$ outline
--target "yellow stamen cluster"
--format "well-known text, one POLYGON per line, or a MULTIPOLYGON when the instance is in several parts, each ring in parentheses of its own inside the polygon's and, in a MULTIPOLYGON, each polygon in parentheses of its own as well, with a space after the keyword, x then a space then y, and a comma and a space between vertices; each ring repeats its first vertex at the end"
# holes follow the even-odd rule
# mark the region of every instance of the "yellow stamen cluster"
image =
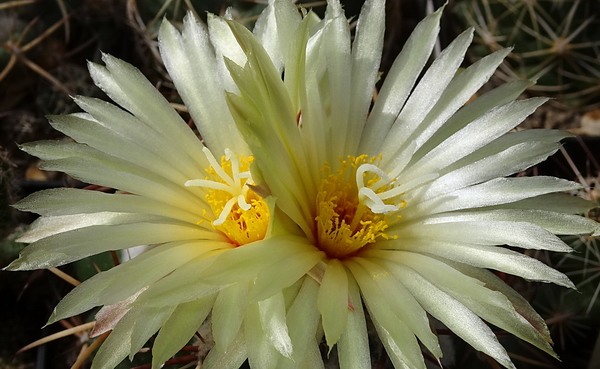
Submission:
MULTIPOLYGON (((222 232, 237 246, 260 240, 264 238, 269 224, 269 211, 268 206, 263 199, 246 186, 245 200, 250 206, 248 210, 243 209, 238 203, 234 203, 223 223, 216 225, 213 224, 214 228, 222 232)), ((221 214, 227 204, 234 197, 228 192, 209 188, 206 196, 206 200, 211 206, 214 216, 217 217, 221 214)), ((240 164, 239 171, 249 171, 249 166, 253 159, 252 157, 246 158, 242 156, 238 159, 240 164)), ((232 175, 231 161, 226 160, 225 155, 221 159, 221 167, 227 174, 232 175)), ((207 171, 212 180, 224 182, 217 174, 212 166, 207 171)))
POLYGON ((203 180, 190 180, 185 185, 205 187, 206 193, 206 199, 212 210, 213 217, 205 215, 215 229, 226 235, 234 246, 241 246, 264 238, 268 228, 270 215, 268 204, 247 185, 253 184, 249 170, 253 157, 236 156, 230 151, 226 149, 226 155, 222 157, 220 166, 210 152, 205 148, 205 153, 212 165, 207 169, 208 176, 203 180))
MULTIPOLYGON (((384 232, 389 227, 391 213, 381 214, 374 213, 365 202, 360 200, 358 184, 355 179, 357 171, 364 164, 373 165, 378 159, 374 157, 370 158, 366 154, 358 157, 349 157, 345 160, 340 160, 340 168, 333 174, 326 163, 323 173, 325 178, 321 181, 316 200, 316 223, 318 235, 318 247, 330 257, 341 259, 351 256, 367 244, 372 243, 381 238, 386 239, 393 238, 384 232)), ((381 179, 375 174, 369 171, 363 171, 361 178, 366 187, 373 185, 381 179)), ((379 187, 377 192, 383 192, 389 189, 390 184, 379 187)), ((403 207, 406 203, 401 203, 396 209, 403 207)))

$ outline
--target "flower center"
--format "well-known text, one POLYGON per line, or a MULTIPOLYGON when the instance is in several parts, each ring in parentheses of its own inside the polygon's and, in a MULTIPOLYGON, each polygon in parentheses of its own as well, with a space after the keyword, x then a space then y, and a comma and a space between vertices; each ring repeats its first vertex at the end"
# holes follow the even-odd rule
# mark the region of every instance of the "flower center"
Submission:
POLYGON ((329 257, 341 259, 352 255, 368 244, 375 242, 379 239, 385 239, 396 238, 385 233, 389 225, 401 216, 393 214, 407 205, 405 201, 400 199, 403 193, 396 191, 395 181, 375 165, 379 158, 363 155, 356 157, 349 156, 346 160, 340 159, 340 167, 335 173, 331 173, 331 169, 326 162, 323 170, 325 178, 321 181, 316 200, 316 218, 318 245, 329 257))
POLYGON ((253 182, 249 169, 254 157, 236 156, 231 150, 226 149, 220 165, 208 148, 203 148, 204 153, 212 166, 207 170, 208 176, 204 179, 198 179, 187 181, 185 186, 197 186, 205 188, 207 201, 211 207, 214 217, 205 216, 212 224, 215 229, 225 234, 234 245, 238 246, 250 243, 264 238, 268 228, 270 215, 267 203, 249 187, 253 182))

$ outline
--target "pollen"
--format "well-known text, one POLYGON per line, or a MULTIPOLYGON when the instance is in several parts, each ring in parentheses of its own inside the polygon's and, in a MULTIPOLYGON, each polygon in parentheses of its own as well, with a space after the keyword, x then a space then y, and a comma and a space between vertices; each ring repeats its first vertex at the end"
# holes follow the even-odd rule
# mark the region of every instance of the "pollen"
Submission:
POLYGON ((236 246, 244 245, 264 238, 268 228, 270 216, 269 208, 266 202, 250 188, 253 183, 249 169, 254 157, 237 156, 227 149, 219 164, 210 151, 205 147, 204 152, 211 165, 206 171, 208 176, 203 180, 199 179, 187 181, 184 185, 204 187, 206 194, 205 198, 212 211, 212 216, 205 214, 206 220, 211 221, 213 228, 223 233, 236 246))
POLYGON ((396 238, 385 232, 391 223, 400 217, 395 213, 407 204, 396 196, 382 200, 379 196, 388 192, 394 188, 394 181, 387 177, 376 165, 380 158, 363 155, 356 157, 349 156, 345 159, 340 159, 340 168, 332 173, 331 168, 326 164, 323 170, 323 178, 320 184, 316 200, 316 210, 317 214, 315 218, 319 248, 332 258, 342 259, 353 255, 367 245, 381 239, 396 238))

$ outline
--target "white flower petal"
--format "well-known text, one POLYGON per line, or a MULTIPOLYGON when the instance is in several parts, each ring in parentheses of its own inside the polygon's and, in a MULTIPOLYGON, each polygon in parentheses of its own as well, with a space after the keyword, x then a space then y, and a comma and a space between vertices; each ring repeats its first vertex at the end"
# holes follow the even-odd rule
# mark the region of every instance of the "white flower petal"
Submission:
POLYGON ((20 257, 8 266, 8 270, 27 270, 53 267, 66 264, 88 256, 111 250, 117 250, 135 246, 187 240, 211 239, 218 242, 222 238, 213 232, 206 231, 194 226, 186 226, 181 224, 155 223, 141 223, 92 226, 65 232, 44 238, 31 244, 21 252, 20 257))
POLYGON ((279 369, 305 368, 301 365, 309 351, 311 345, 316 346, 316 341, 315 337, 320 317, 316 304, 319 286, 316 281, 309 277, 305 277, 301 288, 288 311, 287 318, 288 331, 293 345, 293 351, 291 359, 283 358, 277 367, 279 369))
POLYGON ((331 350, 333 346, 339 339, 345 327, 348 317, 348 301, 349 296, 348 291, 348 279, 343 265, 338 259, 332 259, 327 264, 327 268, 321 282, 317 299, 317 306, 322 317, 322 322, 327 344, 331 350))
POLYGON ((448 260, 449 261, 445 261, 463 273, 484 282, 486 287, 500 292, 508 298, 517 312, 527 320, 544 338, 548 342, 552 343, 549 330, 544 320, 540 315, 536 313, 527 300, 516 291, 491 272, 486 269, 478 268, 468 265, 460 263, 454 263, 448 260))
POLYGON ((383 46, 383 38, 385 26, 385 0, 367 0, 362 8, 356 27, 355 37, 352 46, 352 65, 351 82, 350 111, 346 125, 347 135, 346 152, 355 152, 358 148, 359 143, 370 107, 379 69, 383 46))
MULTIPOLYGON (((426 141, 434 135, 441 126, 447 124, 447 120, 456 113, 458 109, 468 102, 474 95, 492 75, 503 60, 510 51, 510 49, 503 49, 484 57, 455 76, 444 90, 439 99, 424 119, 412 136, 417 143, 417 147, 421 147, 426 141)), ((386 139, 390 140, 391 136, 386 139)))
POLYGON ((215 341, 215 346, 220 350, 225 351, 235 338, 240 330, 245 312, 243 307, 246 305, 246 298, 249 286, 247 282, 239 282, 223 289, 219 292, 213 307, 212 315, 213 337, 215 341))
POLYGON ((265 268, 257 274, 248 298, 249 302, 259 301, 270 297, 287 287, 293 284, 315 266, 319 260, 324 259, 324 254, 315 248, 311 248, 313 249, 293 254, 265 268))
POLYGON ((246 63, 247 59, 243 51, 232 33, 230 28, 225 20, 210 13, 207 14, 207 23, 211 42, 214 48, 217 62, 217 73, 223 76, 224 90, 236 93, 239 91, 236 84, 228 73, 228 69, 225 64, 226 59, 230 60, 242 67, 246 63))
POLYGON ((480 210, 495 209, 520 209, 539 210, 556 212, 570 214, 584 214, 593 208, 597 207, 597 203, 584 199, 580 197, 562 193, 552 193, 550 194, 540 195, 510 203, 482 208, 480 210))
POLYGON ((528 249, 548 250, 560 252, 569 252, 573 250, 556 236, 540 227, 527 222, 505 221, 478 221, 456 221, 434 224, 419 224, 403 227, 401 233, 398 234, 399 239, 412 238, 418 235, 425 239, 445 240, 459 242, 467 240, 471 243, 485 245, 508 245, 528 249))
POLYGON ((184 186, 177 184, 146 169, 96 150, 86 145, 74 143, 62 143, 51 141, 39 141, 21 146, 27 152, 45 160, 39 168, 46 170, 62 171, 86 183, 93 183, 148 197, 184 208, 189 208, 191 204, 196 204, 200 210, 205 207, 203 199, 195 195, 184 186))
MULTIPOLYGON (((416 137, 412 135, 425 127, 421 126, 428 115, 444 95, 445 90, 451 82, 464 58, 465 52, 473 37, 473 30, 469 29, 457 37, 434 61, 417 84, 382 142, 378 152, 382 153, 387 160, 391 159, 394 153, 416 137)), ((417 142, 418 145, 423 143, 417 142)))
MULTIPOLYGON (((158 130, 153 126, 146 123, 120 108, 107 102, 97 99, 79 96, 74 99, 78 106, 90 115, 86 119, 80 115, 74 115, 82 119, 94 121, 99 125, 110 131, 124 142, 131 142, 125 146, 130 149, 134 148, 139 151, 148 151, 161 158, 186 175, 193 176, 208 166, 204 156, 199 157, 195 156, 203 147, 201 142, 197 140, 191 146, 191 150, 187 151, 182 147, 173 151, 173 147, 178 145, 177 141, 158 130)), ((87 127, 77 127, 74 121, 69 128, 73 131, 79 130, 84 134, 87 127)), ((51 116, 53 121, 61 122, 57 116, 51 116)), ((88 132, 86 140, 93 140, 88 132)), ((112 151, 105 151, 98 149, 111 155, 112 151)), ((73 136, 78 142, 87 143, 80 140, 73 136)))
POLYGON ((246 314, 244 320, 244 335, 246 339, 245 345, 246 343, 249 364, 253 368, 275 369, 279 358, 279 354, 272 344, 267 338, 264 332, 257 302, 249 305, 246 309, 246 314))
POLYGON ((425 278, 412 269, 399 265, 390 271, 400 280, 429 313, 438 319, 460 337, 476 349, 485 353, 493 358, 506 368, 515 369, 505 349, 501 346, 496 337, 488 326, 472 312, 463 305, 439 289, 425 278))
POLYGON ((90 74, 94 80, 95 84, 101 88, 114 101, 129 111, 146 124, 152 127, 166 138, 176 142, 180 149, 190 154, 191 157, 202 157, 201 148, 197 138, 193 132, 159 92, 143 75, 138 69, 125 62, 104 53, 102 58, 106 65, 106 68, 89 62, 90 74))
POLYGON ((347 271, 348 277, 348 291, 350 300, 354 309, 348 312, 348 319, 343 332, 337 344, 338 356, 339 357, 340 369, 371 369, 371 361, 366 322, 362 304, 362 299, 360 295, 360 290, 351 274, 347 271))
MULTIPOLYGON (((517 252, 495 246, 478 245, 438 240, 416 239, 407 239, 400 242, 386 242, 377 246, 383 249, 393 249, 413 251, 437 256, 475 267, 492 269, 521 277, 528 280, 553 283, 570 288, 574 288, 573 283, 562 273, 544 264, 538 260, 517 252)), ((388 257, 375 250, 365 252, 365 256, 375 255, 382 258, 388 257)))
POLYGON ((455 210, 483 207, 509 203, 545 194, 579 189, 582 185, 572 182, 552 177, 539 176, 535 177, 499 178, 471 186, 438 196, 434 193, 428 193, 429 198, 418 204, 404 209, 403 216, 417 218, 423 214, 433 214, 455 210))
POLYGON ((212 248, 195 258, 188 258, 188 262, 180 266, 165 277, 154 283, 136 299, 136 304, 157 307, 175 305, 186 302, 195 300, 212 294, 232 284, 233 283, 226 283, 219 285, 211 285, 203 283, 199 278, 199 274, 210 266, 215 261, 215 256, 232 248, 230 243, 212 243, 212 248))
MULTIPOLYGON (((381 300, 385 300, 398 319, 402 320, 406 325, 419 339, 428 350, 438 359, 443 355, 436 335, 432 333, 426 312, 409 292, 384 268, 375 264, 370 260, 359 257, 355 259, 372 278, 373 282, 365 278, 362 281, 366 287, 381 294, 381 300), (368 287, 370 283, 372 286, 368 287)), ((372 255, 377 255, 374 251, 372 255)))
POLYGON ((164 217, 139 214, 108 212, 98 212, 100 213, 66 215, 42 217, 33 222, 27 232, 18 239, 18 242, 31 243, 50 236, 86 227, 102 225, 106 226, 158 221, 166 221, 164 217))
POLYGON ((157 281, 193 258, 206 252, 214 247, 213 242, 198 242, 175 242, 162 245, 153 248, 133 259, 102 273, 96 275, 87 280, 67 294, 55 308, 47 324, 82 313, 96 306, 114 304, 127 298, 143 288, 157 281), (123 281, 129 281, 124 285, 123 281))
POLYGON ((173 312, 165 322, 159 332, 152 346, 152 365, 157 368, 174 355, 183 347, 187 344, 190 339, 196 332, 210 312, 214 302, 214 295, 178 305, 173 312))
MULTIPOLYGON (((534 81, 522 80, 515 80, 502 85, 486 93, 464 106, 448 119, 445 124, 438 129, 429 140, 421 146, 419 151, 420 157, 428 152, 469 123, 496 106, 503 105, 515 99, 528 87, 533 85, 534 81)), ((544 131, 536 130, 536 133, 540 134, 544 131)))
MULTIPOLYGON (((555 356, 553 350, 540 332, 539 332, 522 317, 516 311, 506 296, 499 292, 486 288, 483 282, 461 273, 444 262, 417 253, 395 252, 390 260, 408 266, 427 278, 430 282, 455 299, 486 321, 510 332, 555 356)), ((381 260, 382 265, 389 267, 390 262, 381 260)))
MULTIPOLYGON (((171 315, 175 308, 175 306, 162 308, 156 308, 146 307, 142 308, 145 312, 143 320, 138 319, 136 323, 134 323, 133 330, 131 334, 131 345, 129 355, 129 359, 132 360, 136 353, 143 347, 151 336, 155 334, 171 315), (139 324, 141 320, 144 324, 139 324)), ((135 306, 130 312, 136 310, 135 306)))
POLYGON ((131 337, 134 325, 138 319, 143 318, 143 314, 148 312, 147 310, 139 309, 133 309, 128 312, 103 343, 95 356, 96 360, 92 361, 92 369, 114 369, 123 359, 127 357, 131 347, 131 337))
POLYGON ((575 215, 570 215, 553 212, 538 210, 506 209, 500 209, 496 210, 455 212, 428 217, 427 224, 461 221, 504 221, 525 222, 537 225, 554 234, 563 235, 586 235, 584 234, 595 235, 600 231, 600 224, 591 219, 575 215))
POLYGON ((235 148, 237 155, 248 154, 245 144, 236 128, 232 118, 228 111, 223 88, 223 76, 219 73, 215 73, 217 66, 217 61, 211 44, 206 26, 195 19, 191 12, 185 16, 182 35, 166 20, 162 23, 159 34, 159 44, 162 58, 169 73, 174 82, 177 89, 195 122, 204 141, 214 152, 221 153, 227 148, 235 148))
POLYGON ((448 173, 433 181, 426 191, 423 195, 424 198, 441 194, 446 194, 465 187, 487 181, 496 178, 513 174, 523 170, 544 160, 549 156, 555 153, 561 145, 557 143, 539 142, 527 142, 513 146, 498 153, 491 155, 448 173))
POLYGON ((390 358, 397 358, 392 360, 397 367, 418 368, 425 369, 425 364, 414 332, 407 327, 406 323, 395 314, 383 295, 381 290, 372 282, 389 271, 379 268, 376 275, 370 274, 364 267, 364 265, 373 265, 369 261, 359 258, 354 258, 345 262, 345 264, 351 271, 359 285, 366 305, 369 311, 371 317, 376 326, 381 326, 378 330, 379 335, 382 340, 390 358), (381 327, 386 332, 382 333, 381 327))
POLYGON ((293 352, 292 343, 288 333, 288 328, 286 322, 286 308, 283 294, 280 292, 265 300, 258 302, 259 313, 261 325, 264 333, 273 347, 282 355, 290 359, 293 352))
POLYGON ((243 332, 240 332, 233 341, 230 346, 225 349, 220 349, 215 347, 211 349, 204 361, 202 363, 202 369, 239 369, 248 356, 243 332))
POLYGON ((329 160, 334 160, 339 157, 344 157, 346 150, 348 130, 353 128, 348 126, 351 98, 351 77, 348 73, 352 68, 350 37, 349 27, 339 0, 329 0, 324 19, 330 21, 325 25, 323 37, 327 42, 322 44, 325 61, 327 65, 327 74, 330 102, 332 129, 335 139, 330 141, 332 156, 329 160))
POLYGON ((438 171, 484 146, 514 127, 521 122, 539 106, 548 100, 544 98, 533 98, 531 99, 514 101, 493 109, 470 123, 423 156, 405 171, 401 176, 402 181, 407 181, 425 174, 438 171))
POLYGON ((443 7, 429 15, 416 26, 403 48, 401 52, 395 60, 378 95, 377 99, 369 115, 359 148, 358 152, 374 155, 379 153, 380 146, 411 92, 416 81, 429 58, 438 36, 440 19, 442 14, 443 7))
MULTIPOLYGON (((151 147, 166 148, 163 142, 157 146, 143 146, 134 140, 120 136, 118 133, 104 127, 96 122, 79 118, 74 116, 50 116, 48 119, 53 127, 74 139, 79 143, 83 143, 98 150, 116 157, 143 167, 161 176, 177 183, 182 183, 188 178, 158 153, 146 149, 145 147, 151 147)), ((151 129, 147 129, 148 136, 150 136, 151 129)), ((191 170, 196 169, 192 165, 191 170)))
POLYGON ((200 274, 204 283, 213 284, 227 284, 247 280, 254 279, 263 268, 266 268, 287 258, 293 258, 297 254, 304 252, 310 252, 315 250, 303 238, 290 235, 273 237, 232 249, 218 256, 214 264, 208 269, 200 274))
POLYGON ((198 215, 192 213, 187 209, 178 208, 166 203, 162 203, 148 198, 129 194, 111 194, 98 191, 93 191, 70 188, 56 188, 36 192, 12 206, 19 210, 33 212, 45 216, 71 215, 104 212, 126 212, 155 215, 167 217, 194 224, 198 221, 198 215))

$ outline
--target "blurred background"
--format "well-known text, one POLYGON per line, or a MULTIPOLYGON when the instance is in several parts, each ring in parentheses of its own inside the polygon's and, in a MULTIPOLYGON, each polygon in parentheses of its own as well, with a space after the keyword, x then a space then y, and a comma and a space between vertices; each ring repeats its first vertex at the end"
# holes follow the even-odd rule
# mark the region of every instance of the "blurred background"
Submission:
MULTIPOLYGON (((230 7, 232 16, 250 27, 265 6, 262 1, 222 0, 18 0, 0 2, 0 268, 9 264, 24 246, 14 241, 35 218, 32 214, 18 212, 8 206, 36 190, 65 186, 82 188, 88 186, 61 173, 41 172, 38 160, 20 151, 17 144, 43 139, 66 139, 48 125, 45 115, 78 112, 70 97, 77 94, 108 99, 92 82, 87 72, 86 61, 100 62, 101 52, 112 54, 137 66, 175 106, 182 103, 161 61, 157 46, 157 29, 164 17, 179 25, 188 11, 205 20, 207 12, 222 14, 230 7)), ((552 175, 580 182, 586 187, 579 195, 596 202, 600 197, 598 186, 600 164, 600 0, 450 0, 444 15, 438 51, 467 27, 475 27, 475 39, 465 62, 465 66, 500 48, 515 47, 484 90, 514 79, 534 79, 539 83, 526 91, 525 96, 549 96, 553 98, 522 124, 519 129, 551 128, 568 130, 577 136, 565 141, 563 149, 548 161, 519 175, 552 175)), ((553 255, 544 252, 530 253, 570 276, 580 291, 571 291, 557 286, 528 282, 509 276, 500 276, 528 299, 549 325, 561 362, 497 329, 497 333, 519 369, 531 368, 600 369, 600 248, 595 240, 588 237, 572 237, 566 240, 577 252, 567 255, 553 255)), ((92 343, 87 329, 17 354, 19 349, 39 339, 93 320, 93 312, 42 328, 55 305, 73 286, 47 270, 29 272, 0 272, 0 368, 58 369, 71 367, 81 351, 92 343)), ((439 0, 388 0, 385 47, 381 70, 383 77, 414 27, 427 13, 444 4, 439 0)), ((500 368, 497 364, 470 348, 443 327, 438 329, 445 351, 444 368, 500 368)), ((103 254, 65 266, 60 269, 80 281, 114 265, 113 254, 103 254)), ((193 342, 167 368, 195 367, 193 357, 201 344, 193 342)), ((380 345, 373 341, 373 368, 392 367, 380 345)), ((342 0, 348 17, 358 16, 363 0, 342 0)), ((140 354, 133 363, 123 363, 120 368, 148 368, 150 354, 140 354)), ((297 3, 322 15, 324 1, 297 3)), ((327 364, 336 368, 334 349, 327 364)), ((599 213, 593 212, 588 215, 597 219, 599 213)), ((431 368, 438 367, 430 356, 431 368)), ((180 109, 185 119, 189 119, 184 109, 180 109)))

